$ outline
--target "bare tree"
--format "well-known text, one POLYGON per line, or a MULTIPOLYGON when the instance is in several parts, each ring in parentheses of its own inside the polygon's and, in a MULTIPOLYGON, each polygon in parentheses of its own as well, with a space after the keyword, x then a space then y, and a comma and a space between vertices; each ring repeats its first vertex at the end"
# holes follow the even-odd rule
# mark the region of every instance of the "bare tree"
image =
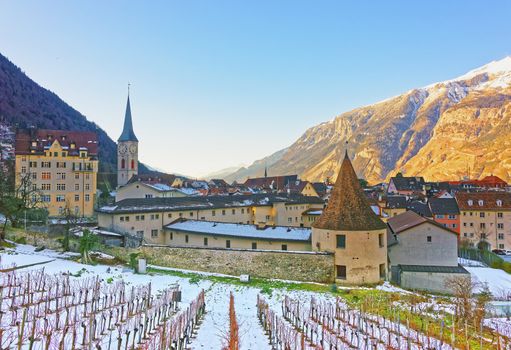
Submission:
POLYGON ((69 251, 69 247, 71 231, 77 226, 78 222, 78 215, 72 210, 71 210, 69 201, 66 201, 66 204, 64 209, 63 210, 62 216, 64 219, 65 223, 64 238, 62 242, 64 252, 65 251, 69 251))
POLYGON ((459 276, 451 277, 446 279, 445 284, 446 288, 450 290, 454 297, 455 310, 455 314, 460 322, 464 322, 470 320, 473 315, 473 309, 472 296, 476 285, 471 279, 470 275, 466 276, 459 276))
POLYGON ((13 172, 13 163, 6 167, 0 167, 0 211, 5 215, 6 219, 0 233, 0 240, 5 240, 6 227, 8 220, 14 227, 18 226, 23 217, 26 217, 27 213, 37 208, 44 208, 43 198, 41 192, 32 181, 32 175, 30 172, 26 173, 19 173, 16 177, 17 181, 14 180, 13 172))

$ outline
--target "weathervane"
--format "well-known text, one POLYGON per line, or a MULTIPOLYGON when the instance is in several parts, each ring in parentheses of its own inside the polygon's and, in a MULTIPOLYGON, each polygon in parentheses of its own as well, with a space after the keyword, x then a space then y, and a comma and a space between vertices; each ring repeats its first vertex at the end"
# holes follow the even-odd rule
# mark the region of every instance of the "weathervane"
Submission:
POLYGON ((128 81, 128 95, 129 97, 130 89, 130 84, 128 81))

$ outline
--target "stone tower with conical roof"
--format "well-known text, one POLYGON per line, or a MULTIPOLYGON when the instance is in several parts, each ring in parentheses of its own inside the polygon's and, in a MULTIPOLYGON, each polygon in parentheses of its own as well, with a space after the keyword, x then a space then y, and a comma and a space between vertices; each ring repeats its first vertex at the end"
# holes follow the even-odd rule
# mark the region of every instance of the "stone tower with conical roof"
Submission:
POLYGON ((348 284, 365 284, 376 283, 385 278, 387 269, 386 226, 372 210, 361 187, 346 150, 337 179, 333 188, 327 205, 319 219, 313 224, 312 233, 312 245, 314 250, 330 252, 334 254, 336 282, 348 284))
POLYGON ((117 149, 118 153, 117 172, 117 181, 118 187, 125 185, 132 177, 138 175, 138 140, 133 130, 132 118, 131 111, 129 93, 128 95, 123 130, 118 140, 117 149))

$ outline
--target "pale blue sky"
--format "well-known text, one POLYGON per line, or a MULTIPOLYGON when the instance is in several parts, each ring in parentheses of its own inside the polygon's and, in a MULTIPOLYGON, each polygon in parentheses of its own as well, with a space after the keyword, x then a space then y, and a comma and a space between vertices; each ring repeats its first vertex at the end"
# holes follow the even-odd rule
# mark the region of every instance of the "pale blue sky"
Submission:
POLYGON ((196 176, 226 167, 251 162, 289 145, 308 128, 355 107, 368 104, 430 83, 455 77, 488 62, 511 54, 511 1, 253 1, 86 1, 0 0, 0 52, 8 57, 38 83, 56 93, 67 102, 103 128, 115 141, 121 132, 128 80, 132 84, 131 97, 135 130, 140 142, 140 157, 143 162, 168 171, 196 176))

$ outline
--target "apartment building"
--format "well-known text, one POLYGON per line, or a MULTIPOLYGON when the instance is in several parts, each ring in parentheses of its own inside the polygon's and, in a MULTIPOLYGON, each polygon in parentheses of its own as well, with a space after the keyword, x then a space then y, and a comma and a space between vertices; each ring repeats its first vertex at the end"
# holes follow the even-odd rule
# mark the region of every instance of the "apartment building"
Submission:
POLYGON ((34 199, 42 207, 47 208, 49 215, 55 217, 62 216, 67 208, 75 215, 83 217, 92 216, 94 212, 94 206, 97 183, 98 161, 98 146, 97 135, 92 132, 69 131, 59 130, 31 129, 27 130, 19 130, 16 135, 15 146, 15 161, 16 183, 18 187, 24 178, 32 186, 34 199))
POLYGON ((466 242, 471 246, 477 246, 484 249, 511 249, 511 193, 505 192, 494 192, 487 191, 483 192, 460 192, 456 193, 456 198, 460 213, 460 239, 466 242))

